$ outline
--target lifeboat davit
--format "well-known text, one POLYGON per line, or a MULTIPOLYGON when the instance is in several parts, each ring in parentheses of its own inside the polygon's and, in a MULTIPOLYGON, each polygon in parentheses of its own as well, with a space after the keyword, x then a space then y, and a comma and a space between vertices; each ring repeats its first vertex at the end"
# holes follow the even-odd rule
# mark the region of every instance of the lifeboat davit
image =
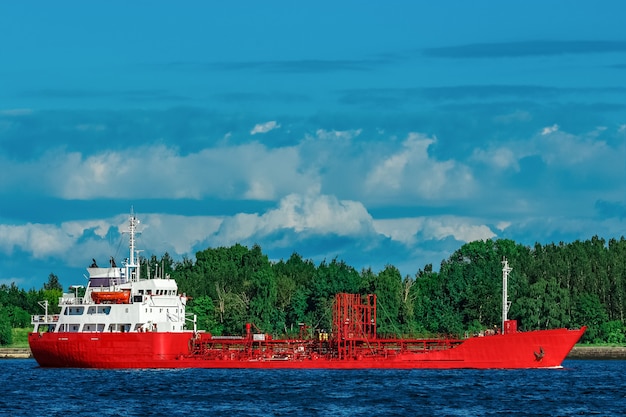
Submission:
POLYGON ((95 291, 91 293, 91 297, 93 301, 97 304, 103 303, 118 304, 128 304, 130 297, 130 290, 124 290, 122 291, 95 291))

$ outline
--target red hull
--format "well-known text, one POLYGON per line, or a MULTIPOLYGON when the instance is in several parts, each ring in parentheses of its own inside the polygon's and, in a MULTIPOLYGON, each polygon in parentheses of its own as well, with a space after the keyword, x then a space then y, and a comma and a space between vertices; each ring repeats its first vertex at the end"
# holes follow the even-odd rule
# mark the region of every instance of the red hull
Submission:
MULTIPOLYGON (((116 368, 231 368, 254 369, 444 369, 469 368, 481 369, 496 368, 547 368, 560 367, 563 361, 584 332, 583 328, 579 330, 560 329, 524 332, 471 338, 460 341, 453 347, 423 350, 419 352, 385 348, 375 355, 341 359, 317 355, 278 357, 265 357, 256 355, 252 345, 244 347, 246 342, 241 340, 232 344, 219 342, 221 348, 192 354, 192 332, 100 333, 30 333, 29 342, 33 356, 42 367, 116 368)), ((267 343, 276 346, 295 346, 307 342, 294 340, 276 340, 267 343)), ((201 341, 217 343, 207 335, 202 335, 201 341)), ((267 342, 256 343, 260 348, 267 342)), ((380 341, 382 348, 388 342, 380 341)))

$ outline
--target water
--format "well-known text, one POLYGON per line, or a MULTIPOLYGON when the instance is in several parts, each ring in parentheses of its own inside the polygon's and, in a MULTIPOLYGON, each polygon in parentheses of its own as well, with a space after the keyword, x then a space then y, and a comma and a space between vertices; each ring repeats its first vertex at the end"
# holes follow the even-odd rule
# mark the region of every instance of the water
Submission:
POLYGON ((364 370, 355 371, 301 370, 110 370, 42 369, 30 360, 0 360, 0 416, 66 416, 74 414, 84 416, 162 416, 185 415, 274 416, 413 416, 417 415, 450 416, 481 416, 502 415, 533 416, 626 415, 626 361, 566 361, 562 370, 364 370))

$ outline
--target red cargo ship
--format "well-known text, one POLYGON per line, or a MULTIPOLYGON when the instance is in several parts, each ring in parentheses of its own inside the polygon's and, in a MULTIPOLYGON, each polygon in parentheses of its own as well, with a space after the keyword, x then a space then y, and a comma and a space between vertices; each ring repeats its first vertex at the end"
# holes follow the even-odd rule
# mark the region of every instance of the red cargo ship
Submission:
POLYGON ((333 310, 333 326, 330 333, 316 332, 312 337, 303 325, 300 337, 293 339, 277 339, 262 333, 253 333, 251 324, 246 325, 246 333, 239 336, 214 336, 196 329, 195 319, 186 318, 185 311, 187 296, 178 294, 176 282, 168 277, 141 278, 138 262, 135 256, 134 237, 137 220, 131 213, 130 222, 130 257, 118 268, 112 260, 109 268, 99 268, 94 262, 89 269, 89 282, 84 297, 66 293, 60 299, 60 315, 48 315, 46 302, 42 303, 46 314, 33 316, 34 331, 28 335, 33 358, 43 367, 114 368, 172 368, 337 369, 554 368, 559 366, 586 329, 561 329, 519 332, 515 321, 507 319, 508 302, 506 288, 510 269, 507 261, 503 260, 503 295, 502 330, 490 335, 474 336, 462 339, 442 338, 430 339, 382 338, 376 334, 376 295, 336 294, 333 310), (193 321, 193 330, 185 330, 186 321, 193 321))

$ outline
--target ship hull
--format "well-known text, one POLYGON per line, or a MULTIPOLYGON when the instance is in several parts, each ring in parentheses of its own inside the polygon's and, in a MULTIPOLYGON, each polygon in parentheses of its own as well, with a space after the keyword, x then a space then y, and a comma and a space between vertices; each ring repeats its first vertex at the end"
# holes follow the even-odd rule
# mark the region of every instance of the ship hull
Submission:
POLYGON ((191 349, 193 334, 189 332, 97 333, 30 333, 29 342, 33 356, 41 367, 64 367, 109 369, 132 368, 191 368, 252 369, 456 369, 464 368, 487 369, 558 368, 584 332, 584 328, 578 330, 556 329, 467 338, 453 347, 416 352, 406 351, 386 351, 385 355, 350 357, 340 359, 315 355, 304 358, 262 358, 249 356, 240 350, 219 350, 219 357, 193 354, 191 349))

